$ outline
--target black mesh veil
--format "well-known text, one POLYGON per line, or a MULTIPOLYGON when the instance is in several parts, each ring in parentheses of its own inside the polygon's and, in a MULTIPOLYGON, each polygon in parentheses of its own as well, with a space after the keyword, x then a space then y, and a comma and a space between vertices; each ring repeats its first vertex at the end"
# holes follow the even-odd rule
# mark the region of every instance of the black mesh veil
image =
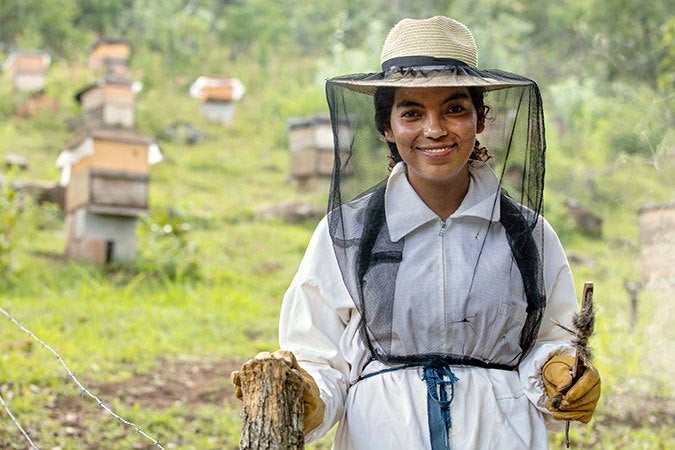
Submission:
MULTIPOLYGON (((544 121, 540 92, 535 82, 521 76, 499 71, 476 70, 463 65, 394 68, 382 73, 352 75, 329 79, 326 84, 326 92, 333 128, 335 156, 328 206, 328 224, 336 255, 345 283, 362 317, 362 335, 374 359, 390 364, 424 364, 438 360, 455 363, 502 367, 514 367, 530 349, 537 335, 545 301, 542 277, 543 238, 539 217, 542 207, 545 165, 544 121), (493 156, 488 163, 498 178, 501 195, 497 195, 493 209, 501 212, 500 222, 506 230, 505 235, 512 250, 514 266, 518 268, 527 298, 527 318, 523 324, 518 346, 512 351, 494 358, 480 358, 475 355, 448 350, 442 342, 431 340, 420 343, 413 352, 402 353, 393 345, 392 312, 396 300, 395 279, 402 256, 404 242, 391 242, 384 222, 384 189, 389 171, 390 149, 375 125, 374 92, 378 86, 472 86, 484 92, 484 100, 489 109, 483 133, 476 135, 481 147, 486 147, 493 156)), ((479 271, 480 259, 486 256, 481 249, 475 261, 465 261, 479 271)), ((474 289, 473 280, 466 280, 468 284, 474 289)))

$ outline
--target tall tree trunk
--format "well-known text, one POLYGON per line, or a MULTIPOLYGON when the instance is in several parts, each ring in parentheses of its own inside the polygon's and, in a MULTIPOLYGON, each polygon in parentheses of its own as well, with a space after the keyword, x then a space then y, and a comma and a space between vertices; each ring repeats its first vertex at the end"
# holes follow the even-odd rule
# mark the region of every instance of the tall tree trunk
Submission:
POLYGON ((242 402, 242 416, 243 424, 240 445, 240 450, 255 450, 270 449, 280 450, 304 448, 303 416, 303 387, 302 378, 288 367, 285 361, 274 358, 258 359, 241 372, 242 402))

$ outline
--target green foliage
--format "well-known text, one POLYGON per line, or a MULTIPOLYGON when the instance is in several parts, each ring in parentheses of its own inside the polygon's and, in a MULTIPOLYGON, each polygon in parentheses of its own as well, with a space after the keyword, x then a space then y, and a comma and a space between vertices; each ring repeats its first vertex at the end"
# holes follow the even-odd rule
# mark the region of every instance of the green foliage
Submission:
POLYGON ((42 210, 35 205, 31 197, 24 193, 19 192, 14 185, 14 173, 10 172, 7 178, 0 176, 0 288, 8 288, 17 280, 20 272, 24 270, 20 261, 21 253, 30 249, 30 241, 41 226, 43 219, 42 210))
POLYGON ((607 2, 600 0, 593 0, 590 4, 592 14, 589 18, 589 26, 595 47, 589 55, 588 64, 604 66, 609 81, 620 80, 643 80, 655 88, 658 75, 658 66, 668 47, 653 44, 661 42, 664 29, 663 25, 666 20, 671 20, 675 9, 669 0, 654 0, 647 9, 640 0, 614 0, 610 8, 607 2))
POLYGON ((99 36, 118 35, 120 29, 125 29, 130 17, 133 13, 131 10, 135 2, 134 0, 77 0, 78 13, 74 21, 76 27, 82 29, 90 30, 99 36))
POLYGON ((607 211, 618 206, 636 212, 642 202, 650 202, 669 201, 667 193, 662 198, 658 187, 673 181, 673 169, 660 170, 659 151, 673 127, 671 104, 650 87, 644 85, 630 86, 619 83, 604 87, 597 80, 587 79, 582 81, 571 78, 562 83, 550 87, 548 105, 553 114, 549 119, 549 167, 557 167, 554 171, 549 170, 547 182, 550 189, 564 194, 569 198, 588 199, 596 209, 607 211), (645 176, 635 176, 644 171, 645 176))
POLYGON ((61 57, 73 58, 98 36, 127 37, 135 51, 145 47, 161 55, 165 70, 174 73, 187 66, 199 67, 213 59, 214 48, 227 60, 254 60, 263 67, 274 56, 290 57, 300 55, 325 56, 329 47, 339 43, 349 49, 362 49, 368 41, 377 38, 378 44, 383 35, 372 30, 373 24, 380 23, 385 31, 402 17, 422 17, 438 14, 448 14, 459 17, 475 31, 483 63, 487 66, 527 73, 534 78, 552 80, 589 73, 610 82, 640 80, 656 88, 658 82, 667 91, 672 90, 672 7, 667 0, 653 1, 648 9, 638 0, 596 0, 589 2, 570 0, 550 4, 520 1, 506 3, 494 0, 468 1, 426 0, 417 2, 340 0, 318 4, 296 0, 281 2, 200 0, 171 0, 159 3, 147 0, 102 1, 72 0, 46 5, 38 1, 5 0, 0 6, 0 43, 6 49, 44 49, 52 51, 57 60, 61 57))
POLYGON ((72 57, 78 53, 89 37, 89 30, 83 29, 76 29, 74 25, 80 12, 78 2, 74 0, 59 2, 45 2, 38 0, 3 0, 0 4, 0 44, 5 51, 18 49, 24 51, 48 50, 55 57, 72 57))
POLYGON ((663 34, 662 45, 664 49, 666 49, 661 60, 658 65, 659 76, 657 82, 660 89, 664 92, 672 92, 675 87, 675 16, 672 16, 663 26, 663 34))
POLYGON ((174 214, 155 214, 153 218, 142 216, 142 224, 139 230, 140 250, 137 265, 140 272, 145 274, 165 276, 172 281, 183 282, 199 278, 199 267, 197 246, 189 238, 190 224, 174 214))
POLYGON ((23 215, 21 207, 18 200, 18 196, 15 190, 11 189, 10 183, 5 182, 0 187, 0 271, 3 281, 12 272, 16 249, 20 240, 19 231, 25 228, 20 227, 20 223, 23 215))

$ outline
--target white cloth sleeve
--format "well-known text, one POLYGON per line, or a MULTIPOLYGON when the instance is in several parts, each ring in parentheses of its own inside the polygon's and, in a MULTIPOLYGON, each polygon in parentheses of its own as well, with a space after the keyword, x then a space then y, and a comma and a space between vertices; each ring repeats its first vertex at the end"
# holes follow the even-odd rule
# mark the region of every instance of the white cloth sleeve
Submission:
POLYGON ((305 440, 309 443, 325 435, 342 416, 347 393, 350 366, 340 350, 340 342, 344 335, 346 326, 350 318, 353 303, 344 286, 324 220, 317 228, 309 244, 298 271, 284 297, 280 313, 279 342, 281 348, 293 352, 299 363, 315 380, 320 390, 321 399, 325 402, 324 420, 320 426, 305 436, 305 440))
POLYGON ((558 432, 563 430, 565 422, 554 419, 546 407, 547 398, 542 380, 542 367, 553 355, 568 354, 573 354, 574 350, 569 333, 554 323, 557 322, 570 326, 573 315, 577 310, 577 303, 574 282, 568 262, 561 244, 556 233, 544 219, 544 281, 546 288, 547 301, 537 340, 533 349, 523 360, 519 367, 519 375, 526 395, 542 414, 544 418, 549 431, 558 432))

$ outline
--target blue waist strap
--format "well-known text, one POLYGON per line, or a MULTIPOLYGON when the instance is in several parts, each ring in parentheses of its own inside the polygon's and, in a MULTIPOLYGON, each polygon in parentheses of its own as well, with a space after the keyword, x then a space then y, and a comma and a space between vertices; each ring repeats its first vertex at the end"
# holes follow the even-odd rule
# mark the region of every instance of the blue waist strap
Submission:
POLYGON ((423 380, 427 383, 427 409, 431 446, 432 450, 450 450, 449 437, 449 430, 452 425, 451 420, 450 405, 454 398, 454 384, 458 379, 448 366, 433 366, 424 368, 423 380), (450 394, 448 399, 448 392, 445 388, 450 386, 450 394))
MULTIPOLYGON (((449 430, 452 425, 451 420, 450 405, 454 398, 454 384, 458 379, 448 365, 440 364, 422 365, 423 373, 422 378, 425 382, 427 387, 427 410, 431 447, 432 450, 450 450, 449 439, 449 430), (448 392, 447 387, 450 387, 450 394, 448 397, 448 392)), ((415 366, 399 366, 397 367, 391 367, 361 376, 357 381, 360 381, 378 375, 415 366)))

